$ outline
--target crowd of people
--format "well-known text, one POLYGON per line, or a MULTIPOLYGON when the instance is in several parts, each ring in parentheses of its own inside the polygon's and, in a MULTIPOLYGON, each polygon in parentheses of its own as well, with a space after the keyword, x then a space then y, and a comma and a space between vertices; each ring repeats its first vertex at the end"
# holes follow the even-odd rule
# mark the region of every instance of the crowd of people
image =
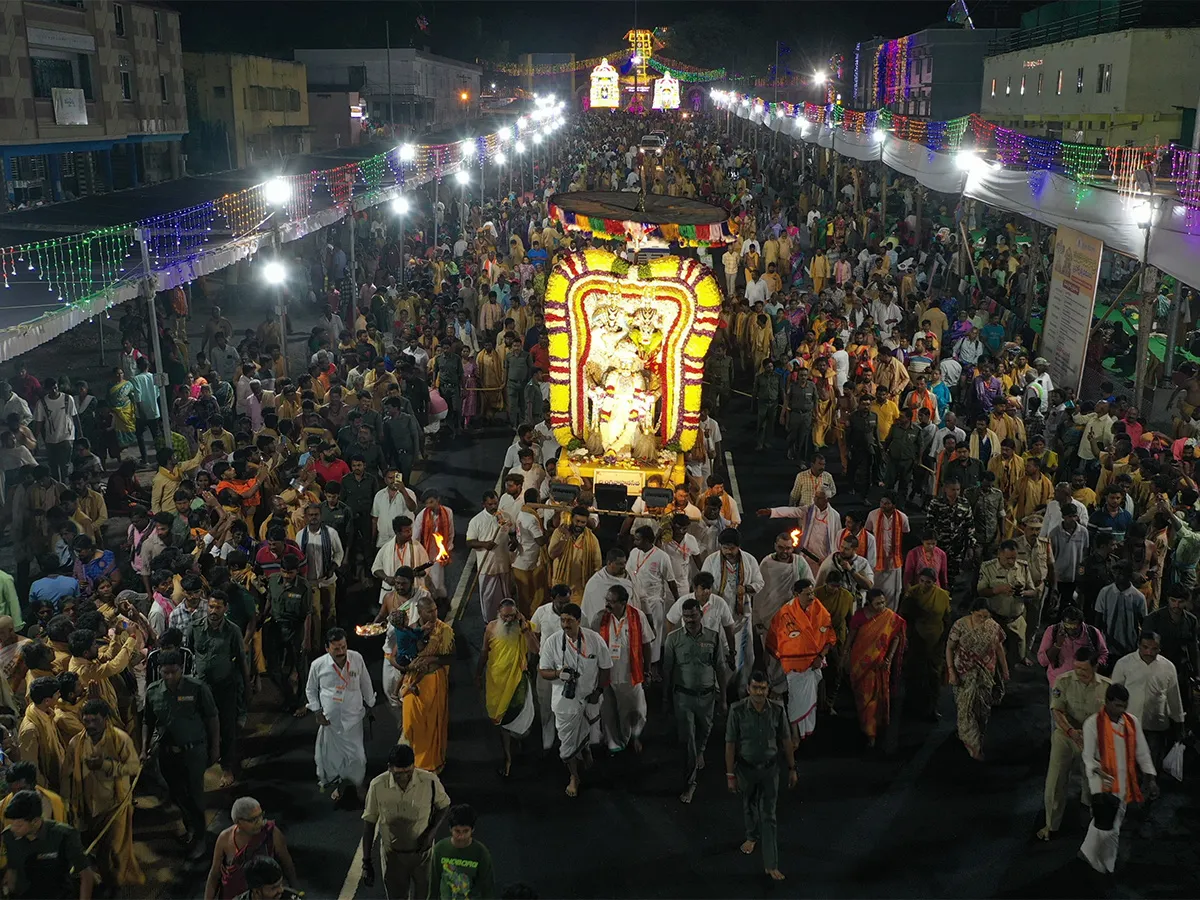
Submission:
MULTIPOLYGON (((725 117, 664 120, 669 142, 650 160, 638 150, 643 118, 608 114, 571 122, 531 192, 429 210, 430 227, 406 229, 364 212, 352 269, 339 234, 298 262, 289 302, 323 310, 298 356, 272 313, 241 338, 212 299, 195 355, 187 338, 192 297, 181 290, 160 298, 161 366, 150 359, 146 320, 130 309, 112 387, 99 400, 79 378, 33 376, 20 361, 1 389, 0 473, 16 577, 0 571, 0 708, 6 709, 6 882, 15 896, 56 896, 141 883, 133 841, 134 796, 155 789, 177 805, 192 858, 213 854, 206 897, 277 896, 306 877, 256 800, 243 795, 212 849, 205 838, 204 771, 219 766, 222 789, 242 782, 238 737, 261 684, 276 685, 276 714, 316 719, 315 773, 334 804, 363 802, 363 879, 374 881, 376 840, 388 895, 483 897, 496 893, 490 853, 472 837, 476 811, 452 802, 438 776, 448 759, 450 672, 457 660, 447 569, 466 553, 484 627, 474 676, 500 740, 500 778, 536 749, 562 758, 568 799, 580 795, 596 748, 638 754, 652 705, 678 726, 680 802, 696 800, 713 726, 723 719, 726 787, 742 796, 746 855, 761 849, 763 872, 782 880, 775 812, 782 763, 791 788, 804 739, 850 698, 866 746, 892 750, 900 716, 935 719, 948 683, 965 753, 984 760, 989 717, 1017 666, 1045 668, 1051 735, 1042 840, 1058 835, 1073 771, 1092 817, 1081 851, 1096 871, 1112 872, 1126 805, 1156 797, 1159 773, 1182 741, 1198 663, 1193 595, 1200 544, 1191 418, 1156 432, 1110 383, 1085 404, 1072 385, 1056 385, 1021 313, 1048 245, 1019 243, 1013 222, 988 219, 983 248, 963 248, 940 222, 951 202, 885 171, 759 134, 745 146, 725 117), (555 191, 640 189, 723 204, 736 238, 724 248, 686 248, 715 270, 725 296, 707 363, 699 439, 686 456, 686 478, 613 518, 565 467, 547 413, 550 364, 542 305, 548 272, 559 258, 594 242, 552 220, 547 202, 555 191), (773 546, 753 548, 726 469, 721 422, 751 412, 757 450, 796 462, 794 484, 752 517, 781 520, 773 546), (438 448, 501 429, 513 433, 498 492, 486 492, 462 529, 441 494, 417 485, 413 468, 436 469, 438 448), (381 699, 400 734, 383 773, 369 780, 364 725, 381 699), (385 656, 377 678, 353 641, 382 635, 385 656), (33 849, 57 852, 73 869, 37 867, 33 849)), ((246 297, 244 271, 225 284, 226 304, 246 297)))

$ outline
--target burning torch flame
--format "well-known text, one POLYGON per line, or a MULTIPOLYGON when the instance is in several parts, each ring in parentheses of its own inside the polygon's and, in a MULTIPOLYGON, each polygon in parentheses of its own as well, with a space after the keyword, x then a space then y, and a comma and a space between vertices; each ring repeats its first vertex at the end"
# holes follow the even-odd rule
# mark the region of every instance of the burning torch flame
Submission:
POLYGON ((450 555, 446 549, 443 538, 440 534, 435 532, 433 536, 438 549, 438 553, 434 561, 444 564, 449 561, 450 555))
POLYGON ((802 534, 802 530, 797 528, 790 532, 790 536, 793 548, 798 547, 800 543, 802 534))

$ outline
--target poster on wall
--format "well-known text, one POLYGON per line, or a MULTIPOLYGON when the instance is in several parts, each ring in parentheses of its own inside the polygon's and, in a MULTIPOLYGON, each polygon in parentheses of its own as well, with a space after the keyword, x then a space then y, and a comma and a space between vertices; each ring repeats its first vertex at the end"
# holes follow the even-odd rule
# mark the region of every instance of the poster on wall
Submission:
POLYGON ((1078 392, 1080 388, 1094 308, 1104 242, 1067 227, 1059 227, 1057 232, 1047 308, 1041 344, 1041 355, 1047 359, 1054 385, 1058 387, 1070 387, 1078 392))
POLYGON ((56 125, 88 125, 86 102, 83 90, 75 88, 60 88, 54 87, 52 91, 52 103, 56 125))

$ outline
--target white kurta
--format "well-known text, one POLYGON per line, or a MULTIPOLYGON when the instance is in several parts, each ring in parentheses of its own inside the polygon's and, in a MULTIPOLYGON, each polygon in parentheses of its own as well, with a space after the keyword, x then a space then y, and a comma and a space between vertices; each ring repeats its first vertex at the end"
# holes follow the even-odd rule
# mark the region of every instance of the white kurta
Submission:
POLYGON ((599 703, 587 703, 586 698, 598 686, 600 669, 611 669, 612 661, 608 646, 598 633, 586 628, 580 628, 580 641, 573 641, 563 632, 542 641, 538 668, 559 670, 570 668, 578 672, 574 698, 564 696, 565 682, 560 679, 552 682, 552 696, 551 705, 560 742, 560 757, 565 760, 578 755, 600 735, 593 736, 593 727, 598 731, 599 717, 599 703))
MULTIPOLYGON (((1113 730, 1113 743, 1115 772, 1117 795, 1121 800, 1113 827, 1109 832, 1096 828, 1094 821, 1090 824, 1080 851, 1094 869, 1102 873, 1112 873, 1117 859, 1120 828, 1126 811, 1127 774, 1128 735, 1102 710, 1085 720, 1082 727, 1083 739, 1082 758, 1090 792, 1094 794, 1102 791, 1098 728, 1105 727, 1113 730)), ((1133 751, 1136 757, 1136 766, 1142 773, 1157 775, 1140 721, 1131 715, 1135 730, 1133 751)))
POLYGON ((367 709, 375 704, 375 692, 363 658, 357 651, 349 650, 346 665, 339 670, 329 653, 319 657, 310 667, 306 690, 309 710, 322 713, 330 724, 319 728, 316 740, 315 757, 319 782, 325 786, 343 779, 360 785, 366 776, 366 758, 363 740, 363 722, 367 709))
POLYGON ((792 599, 794 583, 802 578, 815 582, 815 577, 807 561, 798 553, 793 553, 791 562, 784 562, 774 559, 774 554, 769 554, 760 561, 760 569, 763 580, 763 588, 755 597, 753 616, 753 624, 760 629, 765 629, 776 612, 792 599))
POLYGON ((658 662, 661 657, 662 644, 665 637, 665 613, 667 605, 675 598, 668 585, 676 582, 673 564, 664 550, 653 546, 648 552, 636 548, 632 549, 627 560, 627 571, 634 587, 633 600, 650 619, 655 635, 652 645, 652 662, 658 662))
POLYGON ((757 561, 747 552, 740 551, 740 581, 736 560, 731 564, 719 550, 706 558, 701 571, 711 574, 714 580, 714 591, 725 599, 735 619, 735 670, 749 669, 753 662, 752 628, 753 596, 763 588, 763 577, 757 561), (737 614, 737 590, 740 586, 745 589, 742 615, 737 614))
POLYGON ((605 598, 608 591, 612 586, 619 585, 625 588, 631 601, 635 598, 633 583, 627 576, 613 576, 605 564, 589 578, 585 585, 581 603, 583 617, 582 622, 592 622, 601 613, 605 610, 605 598))
MULTIPOLYGON (((412 540, 401 546, 397 546, 394 539, 378 549, 372 565, 372 573, 381 570, 386 577, 393 577, 397 570, 404 567, 416 568, 429 562, 428 554, 422 545, 412 540)), ((381 603, 387 594, 394 589, 382 581, 379 598, 381 603)), ((414 587, 425 587, 425 576, 419 576, 414 579, 414 587)))

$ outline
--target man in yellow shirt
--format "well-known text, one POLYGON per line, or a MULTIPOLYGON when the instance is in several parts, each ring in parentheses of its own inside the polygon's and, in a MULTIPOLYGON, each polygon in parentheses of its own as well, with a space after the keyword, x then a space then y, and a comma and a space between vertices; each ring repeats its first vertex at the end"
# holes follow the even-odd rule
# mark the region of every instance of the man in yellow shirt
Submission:
POLYGON ((880 442, 886 441, 895 422, 899 418, 900 412, 899 407, 893 398, 891 392, 881 387, 877 390, 874 401, 870 408, 876 413, 878 421, 878 431, 880 442))

